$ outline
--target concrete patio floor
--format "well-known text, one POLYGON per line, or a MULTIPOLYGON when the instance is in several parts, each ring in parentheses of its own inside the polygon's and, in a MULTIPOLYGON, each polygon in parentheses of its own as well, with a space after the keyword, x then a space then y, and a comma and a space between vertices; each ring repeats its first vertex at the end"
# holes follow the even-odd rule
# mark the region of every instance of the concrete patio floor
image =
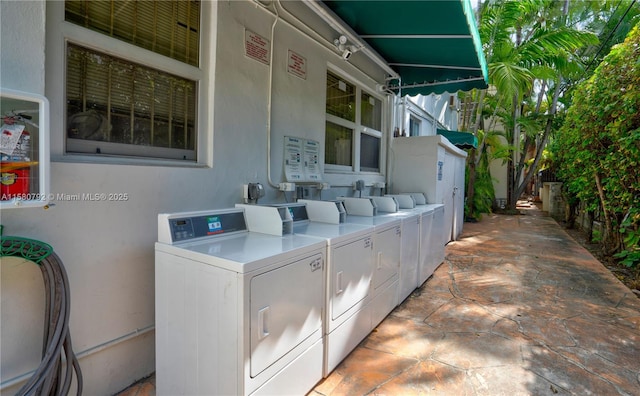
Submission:
MULTIPOLYGON (((310 392, 310 396, 341 395, 640 395, 640 300, 587 251, 572 239, 553 219, 532 206, 521 210, 522 216, 486 215, 479 223, 465 223, 462 237, 446 247, 446 260, 429 280, 398 307, 325 379, 310 392)), ((155 396, 154 377, 152 377, 127 389, 120 396, 155 396)))

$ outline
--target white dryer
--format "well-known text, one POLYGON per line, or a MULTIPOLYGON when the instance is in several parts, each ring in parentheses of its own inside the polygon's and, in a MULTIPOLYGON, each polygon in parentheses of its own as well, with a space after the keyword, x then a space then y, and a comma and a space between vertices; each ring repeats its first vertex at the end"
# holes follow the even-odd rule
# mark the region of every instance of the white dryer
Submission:
POLYGON ((380 323, 398 304, 398 293, 401 251, 402 220, 398 217, 387 215, 390 210, 397 210, 397 202, 391 197, 366 197, 362 198, 340 197, 339 199, 343 201, 347 212, 345 223, 359 224, 373 226, 373 243, 374 265, 371 302, 372 310, 372 329, 380 323), (355 215, 351 213, 358 213, 361 215, 355 215))
POLYGON ((339 219, 344 219, 344 209, 340 202, 304 200, 299 200, 297 204, 287 205, 293 219, 293 230, 295 235, 305 235, 323 238, 327 242, 325 338, 325 351, 324 376, 328 375, 372 330, 372 312, 371 308, 373 269, 373 226, 341 223, 339 219))
POLYGON ((323 377, 323 325, 325 240, 300 235, 277 236, 248 231, 243 209, 232 209, 158 215, 158 241, 155 246, 156 328, 156 387, 158 395, 213 394, 243 395, 274 394, 305 394, 323 377))
POLYGON ((418 265, 420 253, 420 238, 421 216, 422 212, 414 210, 415 203, 413 199, 409 196, 405 199, 400 200, 395 197, 384 196, 380 197, 373 196, 369 198, 374 200, 378 206, 379 211, 379 215, 400 219, 401 221, 401 237, 400 262, 398 288, 398 305, 402 303, 418 286, 418 265), (391 207, 386 200, 390 199, 394 201, 396 207, 391 207))
POLYGON ((412 212, 420 214, 420 233, 419 256, 417 272, 417 287, 421 286, 434 272, 437 267, 444 261, 445 244, 444 239, 444 205, 440 204, 430 204, 426 203, 426 196, 422 193, 402 193, 388 195, 397 199, 401 208, 403 207, 412 212))

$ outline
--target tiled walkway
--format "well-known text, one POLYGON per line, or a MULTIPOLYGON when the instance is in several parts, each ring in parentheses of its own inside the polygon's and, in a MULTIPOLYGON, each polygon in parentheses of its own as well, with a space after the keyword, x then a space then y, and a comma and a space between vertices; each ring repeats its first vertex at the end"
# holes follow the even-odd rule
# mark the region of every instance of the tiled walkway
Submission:
MULTIPOLYGON (((533 208, 518 216, 487 215, 478 223, 465 223, 462 238, 446 246, 447 259, 428 281, 395 310, 325 379, 310 392, 309 396, 332 395, 619 395, 640 395, 640 300, 582 247, 569 237, 555 221, 533 208)), ((121 395, 155 395, 153 377, 134 386, 121 395)))

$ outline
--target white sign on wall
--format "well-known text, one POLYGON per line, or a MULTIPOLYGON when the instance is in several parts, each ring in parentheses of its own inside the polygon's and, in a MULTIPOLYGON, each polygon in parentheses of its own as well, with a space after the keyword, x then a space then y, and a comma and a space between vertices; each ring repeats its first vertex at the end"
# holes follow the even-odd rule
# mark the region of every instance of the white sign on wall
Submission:
POLYGON ((284 148, 285 152, 284 158, 285 178, 290 182, 302 181, 304 174, 302 159, 302 139, 294 137, 285 136, 284 148))
POLYGON ((287 70, 289 73, 306 80, 307 72, 307 67, 306 58, 291 50, 288 50, 288 61, 287 70))
POLYGON ((320 146, 319 142, 312 140, 304 140, 304 173, 308 181, 321 181, 321 174, 319 162, 319 150, 320 146))
POLYGON ((245 29, 245 52, 246 56, 253 59, 261 62, 269 66, 270 54, 270 41, 263 37, 257 34, 245 29))
POLYGON ((295 137, 285 136, 284 147, 285 152, 284 161, 285 177, 288 182, 319 182, 322 180, 319 160, 320 156, 320 143, 317 141, 295 137))

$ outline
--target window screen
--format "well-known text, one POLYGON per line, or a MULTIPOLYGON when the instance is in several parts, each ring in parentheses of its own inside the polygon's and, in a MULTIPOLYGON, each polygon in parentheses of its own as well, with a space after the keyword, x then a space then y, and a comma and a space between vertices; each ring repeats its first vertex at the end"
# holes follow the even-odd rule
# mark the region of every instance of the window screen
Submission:
POLYGON ((325 153, 325 163, 328 164, 349 166, 353 166, 352 158, 353 130, 330 122, 326 122, 325 153))
POLYGON ((355 121, 356 97, 355 92, 356 94, 355 86, 346 82, 339 77, 332 73, 328 72, 327 75, 327 85, 326 94, 327 98, 326 107, 326 113, 351 121, 355 121))
POLYGON ((361 134, 360 151, 360 167, 361 171, 378 172, 380 169, 380 155, 381 139, 377 137, 366 134, 361 134))
POLYGON ((382 113, 382 102, 378 99, 364 92, 363 92, 361 96, 361 121, 362 125, 373 129, 377 131, 381 131, 382 113))
MULTIPOLYGON (((164 157, 182 159, 195 159, 196 129, 196 83, 192 81, 72 44, 68 44, 67 51, 66 93, 67 105, 67 137, 73 139, 143 146, 134 156, 164 157), (145 151, 143 147, 158 147, 178 150, 172 154, 170 150, 161 152, 145 151)), ((67 151, 109 154, 122 154, 116 146, 77 145, 67 141, 67 151), (104 151, 106 146, 111 148, 109 152, 104 151)))

